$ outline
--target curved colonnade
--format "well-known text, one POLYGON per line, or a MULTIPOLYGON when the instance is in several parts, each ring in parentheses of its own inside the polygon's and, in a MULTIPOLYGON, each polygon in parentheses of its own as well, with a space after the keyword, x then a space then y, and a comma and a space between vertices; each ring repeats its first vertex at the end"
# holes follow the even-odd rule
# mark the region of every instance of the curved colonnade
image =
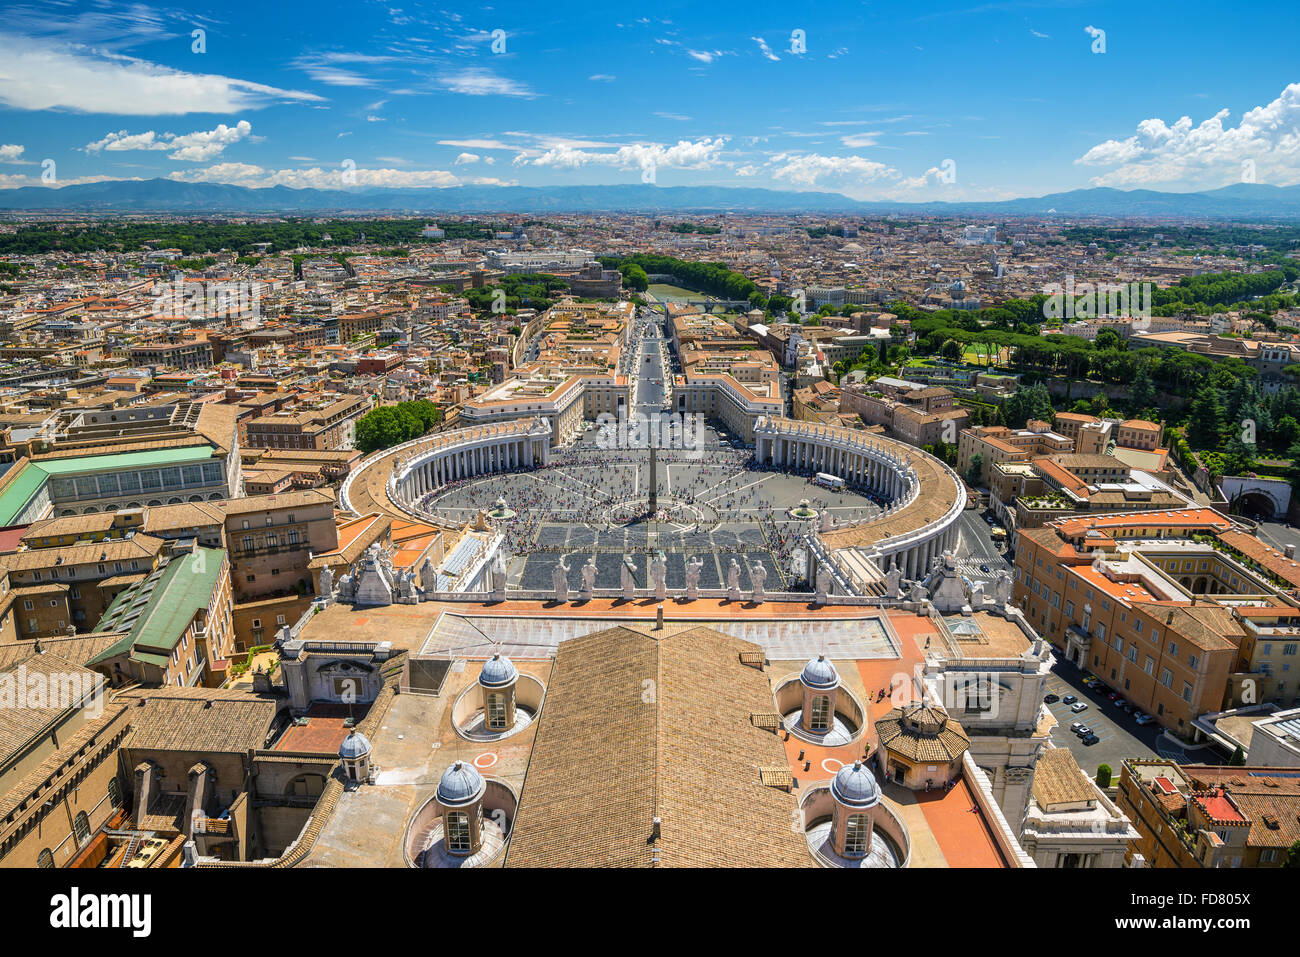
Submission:
POLYGON ((760 464, 825 472, 844 479, 849 485, 869 489, 890 499, 881 516, 819 533, 818 540, 848 578, 863 580, 867 570, 861 561, 870 559, 882 573, 894 562, 904 577, 917 580, 927 572, 931 561, 956 545, 959 517, 966 504, 965 488, 954 471, 935 457, 903 442, 852 429, 781 418, 763 418, 755 425, 755 457, 760 464))
MULTIPOLYGON (((933 456, 901 442, 857 430, 764 416, 754 425, 755 457, 759 464, 792 469, 809 469, 837 475, 851 485, 872 490, 890 501, 879 517, 818 533, 819 552, 838 564, 836 579, 865 581, 872 577, 863 560, 873 561, 881 573, 895 562, 905 578, 922 578, 933 559, 956 545, 957 521, 966 502, 964 487, 954 471, 933 456)), ((348 477, 340 492, 340 506, 359 514, 376 511, 400 517, 428 520, 413 507, 421 497, 455 480, 550 464, 550 427, 541 419, 531 419, 459 429, 420 438, 373 455, 348 477)))

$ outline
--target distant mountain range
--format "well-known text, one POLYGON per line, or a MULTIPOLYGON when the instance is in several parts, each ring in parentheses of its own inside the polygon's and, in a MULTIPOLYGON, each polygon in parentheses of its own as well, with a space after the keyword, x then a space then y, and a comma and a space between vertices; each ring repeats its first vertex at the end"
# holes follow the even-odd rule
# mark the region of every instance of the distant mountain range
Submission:
POLYGON ((281 186, 260 189, 220 184, 191 184, 161 179, 121 180, 54 188, 28 187, 0 191, 0 210, 93 213, 182 213, 221 214, 372 212, 420 214, 495 212, 576 212, 621 211, 651 213, 717 212, 970 215, 1089 217, 1262 220, 1300 220, 1300 186, 1283 187, 1242 183, 1210 191, 1186 193, 1092 188, 996 202, 859 202, 837 193, 780 191, 756 188, 703 186, 661 187, 646 184, 536 187, 371 188, 350 190, 295 189, 281 186))

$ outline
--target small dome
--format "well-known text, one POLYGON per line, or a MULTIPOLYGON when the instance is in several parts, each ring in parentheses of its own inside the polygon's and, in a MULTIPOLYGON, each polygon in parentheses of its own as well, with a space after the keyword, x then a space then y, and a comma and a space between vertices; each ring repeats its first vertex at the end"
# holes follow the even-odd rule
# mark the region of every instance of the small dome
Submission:
POLYGON ((518 671, 509 658, 498 653, 484 663, 479 679, 480 684, 486 687, 503 687, 514 683, 518 676, 518 671))
POLYGON ((836 801, 844 805, 860 808, 875 807, 880 801, 882 793, 873 772, 860 761, 856 761, 852 766, 846 765, 836 774, 831 786, 832 794, 836 801))
POLYGON ((348 736, 342 743, 338 752, 340 758, 349 759, 355 759, 367 755, 371 750, 371 744, 364 735, 354 730, 348 736))
POLYGON ((482 796, 486 786, 482 777, 472 765, 458 760, 445 771, 440 780, 436 795, 438 802, 447 807, 458 807, 473 803, 482 796))
POLYGON ((833 664, 826 659, 824 655, 819 655, 816 659, 810 660, 801 673, 800 679, 803 684, 812 688, 825 690, 837 687, 840 681, 839 676, 833 664))

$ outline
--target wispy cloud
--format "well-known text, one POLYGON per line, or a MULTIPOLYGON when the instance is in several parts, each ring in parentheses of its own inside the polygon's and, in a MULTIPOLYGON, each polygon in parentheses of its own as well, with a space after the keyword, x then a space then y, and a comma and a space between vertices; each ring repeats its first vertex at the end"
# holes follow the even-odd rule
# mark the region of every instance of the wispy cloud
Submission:
POLYGON ((22 110, 71 110, 80 112, 125 115, 181 115, 189 113, 229 114, 261 108, 276 102, 321 102, 321 96, 220 75, 185 72, 140 59, 82 48, 76 48, 0 33, 0 103, 22 110))

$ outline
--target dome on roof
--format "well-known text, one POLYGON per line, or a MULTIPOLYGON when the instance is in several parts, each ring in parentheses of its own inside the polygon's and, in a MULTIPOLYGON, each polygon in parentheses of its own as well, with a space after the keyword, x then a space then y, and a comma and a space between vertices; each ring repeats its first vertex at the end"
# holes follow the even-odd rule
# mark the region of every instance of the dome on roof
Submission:
POLYGON ((810 660, 805 666, 800 676, 801 682, 811 688, 827 690, 838 686, 840 679, 834 665, 826 659, 824 655, 820 655, 815 659, 810 660))
POLYGON ((458 807, 473 803, 482 796, 486 786, 482 777, 472 764, 457 761, 445 771, 440 780, 436 795, 438 802, 447 807, 458 807))
POLYGON ((832 782, 831 791, 836 801, 842 804, 857 808, 868 808, 877 805, 881 798, 881 790, 875 777, 869 768, 860 761, 855 761, 853 765, 846 765, 839 770, 832 782))
POLYGON ((338 752, 340 758, 349 759, 355 759, 367 755, 371 749, 371 744, 363 734, 353 730, 341 744, 338 752))
POLYGON ((509 658, 498 653, 484 663, 479 679, 481 685, 492 688, 503 687, 515 682, 518 676, 518 671, 509 658))

